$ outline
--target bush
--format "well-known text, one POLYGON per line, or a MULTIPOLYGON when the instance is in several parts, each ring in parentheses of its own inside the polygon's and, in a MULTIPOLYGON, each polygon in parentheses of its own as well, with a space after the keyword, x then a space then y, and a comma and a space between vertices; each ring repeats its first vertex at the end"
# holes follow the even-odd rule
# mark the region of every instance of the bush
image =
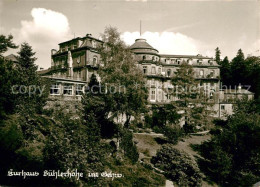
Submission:
POLYGON ((180 138, 183 137, 184 133, 182 129, 179 127, 171 127, 167 126, 165 127, 164 128, 163 133, 167 138, 167 139, 170 143, 177 144, 180 138))
POLYGON ((196 162, 189 156, 187 154, 176 149, 170 144, 166 144, 168 145, 163 145, 161 149, 157 152, 156 156, 152 158, 151 162, 158 168, 164 171, 165 171, 165 176, 171 180, 177 183, 177 185, 182 186, 199 186, 201 183, 202 179, 202 175, 200 171, 196 162))

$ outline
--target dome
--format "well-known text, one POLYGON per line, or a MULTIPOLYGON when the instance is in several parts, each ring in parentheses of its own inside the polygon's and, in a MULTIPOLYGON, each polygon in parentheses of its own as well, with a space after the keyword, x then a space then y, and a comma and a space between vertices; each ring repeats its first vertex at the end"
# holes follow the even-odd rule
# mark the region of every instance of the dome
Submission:
POLYGON ((141 39, 136 39, 134 44, 130 46, 130 49, 135 53, 146 53, 150 54, 148 53, 157 54, 158 52, 158 50, 154 48, 149 44, 146 41, 146 39, 143 39, 139 38, 141 39))

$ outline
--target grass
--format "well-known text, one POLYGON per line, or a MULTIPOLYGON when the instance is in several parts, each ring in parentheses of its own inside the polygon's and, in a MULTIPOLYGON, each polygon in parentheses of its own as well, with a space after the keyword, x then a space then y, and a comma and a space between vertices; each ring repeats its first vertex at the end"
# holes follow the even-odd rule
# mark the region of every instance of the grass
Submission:
POLYGON ((140 159, 149 158, 156 155, 157 150, 161 148, 161 145, 156 142, 155 137, 148 134, 134 134, 134 141, 137 142, 137 147, 138 151, 140 154, 140 159))

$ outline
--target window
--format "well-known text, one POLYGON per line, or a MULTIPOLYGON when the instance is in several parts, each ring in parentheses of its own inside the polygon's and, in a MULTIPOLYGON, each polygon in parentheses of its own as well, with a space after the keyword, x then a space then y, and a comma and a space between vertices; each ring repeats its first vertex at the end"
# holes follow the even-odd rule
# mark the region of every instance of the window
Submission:
POLYGON ((167 72, 167 77, 170 77, 171 75, 171 69, 168 69, 167 72))
POLYGON ((203 86, 203 82, 201 80, 200 85, 201 86, 203 86))
POLYGON ((158 68, 158 74, 161 74, 161 68, 158 68))
POLYGON ((221 105, 221 110, 225 110, 225 105, 221 105))
POLYGON ((78 64, 80 64, 80 57, 78 57, 76 61, 77 61, 78 64))
POLYGON ((146 56, 144 54, 143 59, 144 60, 146 60, 146 56))
POLYGON ((76 95, 83 95, 83 88, 84 86, 80 84, 77 84, 76 87, 76 95))
POLYGON ((64 68, 65 60, 61 60, 61 68, 64 68))
POLYGON ((152 74, 156 74, 156 70, 155 67, 152 67, 152 73, 151 71, 152 74))
POLYGON ((155 89, 151 89, 151 90, 150 94, 151 92, 150 98, 152 99, 149 99, 155 101, 156 97, 155 89))
POLYGON ((176 59, 178 60, 176 61, 179 66, 181 60, 180 59, 176 59))
POLYGON ((153 62, 155 57, 153 56, 152 56, 152 60, 153 62))
POLYGON ((78 77, 76 77, 80 79, 81 77, 81 71, 78 71, 78 77))
POLYGON ((72 95, 72 85, 70 84, 65 84, 63 90, 63 94, 66 95, 72 95))
POLYGON ((214 70, 211 70, 210 73, 210 77, 213 78, 215 73, 214 70))
POLYGON ((52 85, 50 90, 50 94, 53 95, 60 95, 60 84, 56 83, 52 85))
POLYGON ((93 66, 96 66, 97 64, 97 57, 93 57, 93 66))
POLYGON ((158 90, 158 100, 161 101, 162 99, 162 91, 160 90, 158 90))
POLYGON ((155 86, 155 80, 153 78, 151 81, 151 86, 155 86))
POLYGON ((146 74, 147 74, 147 66, 143 66, 143 73, 146 74))
POLYGON ((202 70, 200 70, 199 76, 202 77, 204 76, 204 71, 202 70))
POLYGON ((213 92, 210 92, 210 99, 213 99, 213 92))

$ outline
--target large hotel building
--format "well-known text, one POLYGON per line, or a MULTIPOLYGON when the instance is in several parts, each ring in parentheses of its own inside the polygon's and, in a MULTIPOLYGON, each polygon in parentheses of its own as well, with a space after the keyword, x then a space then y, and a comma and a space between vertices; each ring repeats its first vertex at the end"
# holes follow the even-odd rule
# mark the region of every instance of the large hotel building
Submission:
MULTIPOLYGON (((220 90, 220 70, 219 66, 213 58, 200 55, 182 55, 160 54, 158 50, 149 45, 145 39, 136 39, 134 44, 130 46, 130 48, 138 65, 146 76, 147 82, 149 86, 149 95, 148 99, 150 103, 167 103, 178 98, 176 98, 166 93, 163 88, 171 88, 171 77, 175 75, 175 73, 181 64, 185 62, 193 66, 195 74, 195 78, 200 82, 200 86, 207 88, 206 93, 213 104, 212 108, 216 113, 216 117, 222 117, 226 114, 232 114, 232 109, 233 105, 230 101, 236 98, 246 97, 250 99, 254 98, 252 93, 243 89, 233 90, 220 90)), ((84 88, 89 82, 92 74, 96 74, 100 82, 100 80, 97 71, 102 62, 96 47, 104 42, 88 34, 84 37, 79 37, 59 44, 59 50, 51 50, 51 69, 39 71, 42 76, 47 77, 53 80, 53 83, 50 89, 50 99, 60 97, 64 99, 80 99, 82 94, 84 93, 84 88)))

